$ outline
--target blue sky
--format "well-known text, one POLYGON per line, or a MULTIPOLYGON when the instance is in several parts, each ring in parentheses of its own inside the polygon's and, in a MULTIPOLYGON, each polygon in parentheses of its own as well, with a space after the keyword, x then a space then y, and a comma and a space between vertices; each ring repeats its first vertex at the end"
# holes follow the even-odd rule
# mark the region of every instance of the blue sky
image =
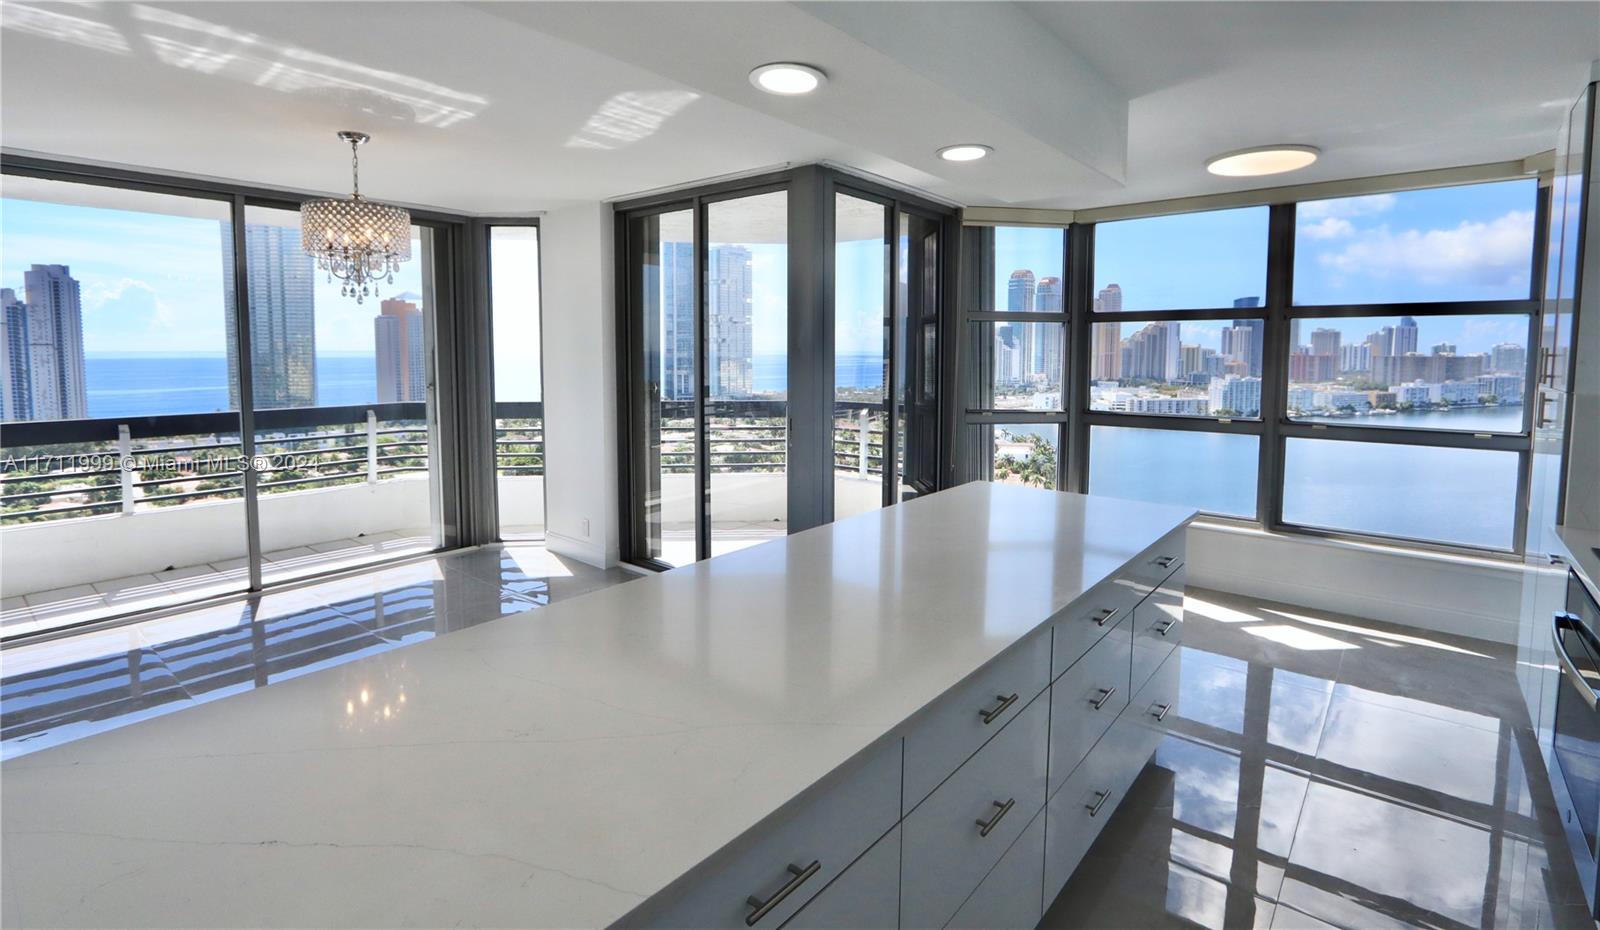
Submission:
MULTIPOLYGON (((7 198, 0 202, 0 287, 14 288, 24 298, 23 274, 31 264, 66 264, 80 283, 86 353, 225 354, 222 224, 218 219, 119 210, 7 198)), ((339 295, 339 283, 328 284, 323 273, 315 277, 316 332, 318 353, 373 353, 373 324, 379 305, 370 298, 364 305, 339 295)), ((381 287, 385 296, 422 292, 420 241, 413 238, 413 258, 402 266, 394 284, 381 287)), ((249 220, 298 221, 295 213, 252 209, 249 220)), ((204 202, 184 199, 183 207, 194 208, 204 202)))
MULTIPOLYGON (((1302 303, 1483 299, 1526 295, 1536 185, 1532 180, 1305 203, 1299 209, 1295 267, 1297 299, 1302 303)), ((30 263, 68 263, 82 284, 87 352, 223 352, 221 225, 215 220, 6 199, 0 217, 0 286, 22 289, 22 273, 30 263)), ((1237 296, 1264 296, 1267 212, 1261 207, 1099 224, 1094 289, 1117 282, 1128 310, 1229 306, 1237 296)), ((837 348, 842 353, 877 352, 881 345, 883 248, 876 240, 839 246, 837 348)), ((784 245, 754 245, 755 351, 768 356, 785 352, 787 272, 784 245)), ((996 308, 1006 307, 1005 285, 1013 269, 1028 268, 1038 277, 1061 274, 1062 233, 1059 229, 996 229, 996 308)), ((371 353, 373 304, 359 306, 317 277, 318 350, 371 353)), ((1485 350, 1498 341, 1525 341, 1525 323, 1514 318, 1421 320, 1420 347, 1454 341, 1462 352, 1485 350)), ((422 291, 419 248, 387 293, 422 291)), ((1303 342, 1314 324, 1338 328, 1353 342, 1384 322, 1361 320, 1303 324, 1303 342)), ((1185 323, 1184 341, 1214 343, 1223 323, 1185 323)), ((507 392, 523 395, 533 389, 525 376, 507 392)), ((517 280, 516 288, 531 289, 530 280, 517 280)), ((519 261, 525 279, 532 261, 519 261)))

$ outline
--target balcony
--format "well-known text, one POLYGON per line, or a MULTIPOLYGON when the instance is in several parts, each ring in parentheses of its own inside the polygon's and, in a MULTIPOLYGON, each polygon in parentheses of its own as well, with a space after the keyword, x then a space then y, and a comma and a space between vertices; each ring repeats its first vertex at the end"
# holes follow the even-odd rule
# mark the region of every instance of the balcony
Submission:
MULTIPOLYGON (((14 423, 0 431, 5 463, 0 468, 0 635, 12 637, 244 590, 249 576, 237 414, 214 414, 14 423)), ((269 584, 429 552, 437 547, 432 528, 425 406, 420 403, 272 409, 255 415, 263 579, 269 584)), ((714 554, 752 545, 785 533, 786 425, 782 402, 742 401, 713 420, 709 437, 714 554)), ((495 448, 502 537, 541 540, 544 532, 544 447, 542 403, 496 404, 495 448)), ((883 405, 840 403, 834 431, 836 513, 843 517, 882 505, 883 405)), ((692 512, 695 476, 692 425, 686 414, 663 419, 659 451, 667 512, 692 512)), ((663 524, 664 545, 685 561, 693 560, 693 521, 663 524)))

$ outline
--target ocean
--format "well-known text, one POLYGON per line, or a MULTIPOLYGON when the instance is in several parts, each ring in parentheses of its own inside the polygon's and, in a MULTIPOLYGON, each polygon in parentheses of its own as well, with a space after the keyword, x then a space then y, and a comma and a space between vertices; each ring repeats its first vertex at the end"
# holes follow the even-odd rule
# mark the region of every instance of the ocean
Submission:
MULTIPOLYGON (((226 356, 216 355, 181 355, 175 356, 90 354, 85 358, 89 416, 95 418, 212 412, 230 409, 226 356)), ((376 402, 376 368, 374 355, 320 353, 316 361, 318 406, 341 406, 376 402)), ((882 356, 877 354, 849 354, 836 357, 836 380, 841 387, 864 388, 882 385, 882 356)), ((753 359, 753 379, 757 393, 781 392, 787 385, 786 356, 761 355, 753 359)))

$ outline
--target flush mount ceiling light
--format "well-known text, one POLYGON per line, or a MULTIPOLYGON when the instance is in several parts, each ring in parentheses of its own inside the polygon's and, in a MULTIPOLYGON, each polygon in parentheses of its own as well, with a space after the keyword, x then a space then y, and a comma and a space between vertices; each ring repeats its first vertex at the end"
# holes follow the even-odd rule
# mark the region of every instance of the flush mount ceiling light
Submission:
POLYGON ((1249 177, 1279 174, 1307 167, 1316 161, 1320 153, 1316 147, 1304 145, 1281 144, 1248 148, 1222 154, 1209 159, 1206 163, 1207 170, 1214 175, 1229 177, 1249 177))
POLYGON ((974 143, 963 143, 943 147, 937 150, 938 156, 944 160, 955 162, 969 162, 981 159, 993 151, 991 146, 974 143))
POLYGON ((350 198, 308 201, 301 206, 301 232, 303 250, 315 259, 319 269, 342 282, 341 295, 354 297, 362 304, 366 296, 377 296, 378 283, 384 279, 391 285, 399 265, 411 257, 410 218, 408 211, 367 200, 360 194, 357 147, 371 140, 366 133, 340 130, 337 137, 350 144, 352 155, 352 194, 350 198))
POLYGON ((750 72, 749 79, 754 86, 765 92, 777 95, 792 96, 808 94, 819 88, 827 79, 823 71, 811 66, 792 62, 776 62, 759 66, 750 72))

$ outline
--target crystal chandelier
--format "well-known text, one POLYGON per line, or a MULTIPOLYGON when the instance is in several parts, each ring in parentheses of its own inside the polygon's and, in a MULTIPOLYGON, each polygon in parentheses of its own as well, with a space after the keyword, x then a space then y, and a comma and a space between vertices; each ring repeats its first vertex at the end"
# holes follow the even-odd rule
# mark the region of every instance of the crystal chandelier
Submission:
POLYGON ((377 297, 379 282, 393 284, 395 270, 411 257, 410 218, 408 211, 366 200, 359 191, 359 171, 357 147, 369 141, 370 136, 362 132, 340 131, 337 136, 351 145, 353 191, 350 198, 308 201, 301 206, 301 233, 303 249, 315 259, 319 269, 327 273, 330 283, 335 277, 342 282, 341 295, 355 297, 359 305, 368 295, 377 297))

